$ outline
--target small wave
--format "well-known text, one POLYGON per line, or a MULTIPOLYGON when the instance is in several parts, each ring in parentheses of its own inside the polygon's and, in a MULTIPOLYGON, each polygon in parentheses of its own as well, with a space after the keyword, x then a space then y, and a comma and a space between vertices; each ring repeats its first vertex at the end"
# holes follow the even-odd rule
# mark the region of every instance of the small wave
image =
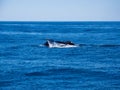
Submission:
MULTIPOLYGON (((77 44, 76 48, 87 47, 103 47, 108 48, 112 47, 110 48, 115 47, 120 47, 120 45, 118 44, 102 44, 104 45, 97 44, 99 45, 95 44, 77 44)), ((59 48, 74 48, 72 47, 56 47, 59 48)), ((40 44, 39 47, 47 47, 42 44, 40 44)))
POLYGON ((44 33, 40 32, 0 32, 0 34, 7 35, 58 35, 56 36, 67 35, 68 37, 68 34, 71 36, 82 35, 84 35, 84 33, 59 33, 51 32, 46 33, 42 32, 44 33))
POLYGON ((0 32, 0 34, 11 35, 42 35, 42 33, 30 32, 0 32))
POLYGON ((120 44, 102 44, 104 45, 98 44, 79 44, 80 47, 84 46, 91 47, 120 47, 120 44))
POLYGON ((30 76, 31 77, 36 76, 40 77, 39 76, 49 77, 50 76, 55 76, 52 78, 57 79, 67 79, 67 80, 72 78, 73 76, 73 79, 77 79, 83 77, 83 78, 86 77, 96 77, 98 79, 102 79, 100 78, 105 79, 115 79, 119 78, 119 76, 115 74, 111 74, 107 72, 100 71, 96 71, 87 69, 79 68, 80 69, 76 68, 69 68, 65 67, 67 68, 57 68, 49 69, 44 71, 40 71, 27 73, 23 74, 26 76, 30 76))
POLYGON ((98 45, 101 47, 120 47, 120 45, 115 45, 111 44, 107 44, 105 45, 98 45))
MULTIPOLYGON (((15 50, 20 49, 26 47, 39 48, 48 48, 43 44, 28 44, 24 45, 19 45, 11 46, 6 48, 7 50, 10 49, 15 50)), ((76 48, 89 47, 99 47, 103 48, 101 47, 106 48, 119 47, 120 47, 119 43, 118 45, 116 44, 117 45, 113 44, 105 44, 101 45, 89 44, 77 44, 77 47, 75 47, 76 48)), ((60 48, 67 48, 65 49, 70 48, 74 48, 74 47, 57 47, 60 48)), ((10 54, 6 53, 9 55, 12 55, 10 54)), ((5 53, 5 55, 6 55, 6 54, 5 53)))
POLYGON ((1 51, 0 56, 6 57, 11 56, 15 56, 16 54, 9 52, 2 52, 1 51))
POLYGON ((19 45, 7 47, 7 49, 14 49, 12 50, 20 49, 26 47, 45 47, 42 45, 40 46, 36 44, 30 44, 32 45, 25 44, 27 45, 19 45))
POLYGON ((88 74, 86 75, 93 73, 91 74, 96 74, 96 76, 99 72, 99 76, 101 73, 101 76, 104 72, 93 71, 86 69, 84 69, 80 68, 82 69, 72 68, 52 68, 54 69, 49 69, 44 71, 36 72, 25 73, 26 76, 44 76, 48 75, 46 76, 51 75, 58 75, 63 74, 61 75, 74 74, 78 74, 82 75, 83 74, 88 74))
POLYGON ((21 26, 21 24, 14 24, 16 23, 12 24, 8 23, 10 24, 4 24, 6 23, 0 25, 7 26, 21 26))
POLYGON ((29 76, 45 76, 49 74, 42 72, 30 72, 32 73, 27 73, 24 75, 29 76))
POLYGON ((14 50, 22 48, 24 46, 17 45, 19 46, 12 46, 7 48, 7 49, 11 49, 14 50))
POLYGON ((53 75, 57 75, 69 73, 69 74, 72 73, 70 74, 76 73, 80 73, 85 71, 87 71, 82 69, 80 70, 81 69, 68 68, 56 68, 58 69, 54 68, 53 69, 49 69, 44 71, 36 72, 25 73, 26 76, 44 76, 53 75))
POLYGON ((0 87, 7 86, 13 85, 11 84, 14 82, 11 81, 0 81, 0 87))

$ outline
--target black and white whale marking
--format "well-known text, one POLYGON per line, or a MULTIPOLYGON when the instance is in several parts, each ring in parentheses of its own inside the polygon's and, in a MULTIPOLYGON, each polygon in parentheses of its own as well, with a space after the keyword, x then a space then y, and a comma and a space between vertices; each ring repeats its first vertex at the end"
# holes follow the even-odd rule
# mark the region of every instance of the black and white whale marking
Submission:
POLYGON ((73 47, 77 47, 79 46, 70 41, 56 41, 52 40, 48 40, 43 44, 46 46, 52 48, 68 48, 73 47))

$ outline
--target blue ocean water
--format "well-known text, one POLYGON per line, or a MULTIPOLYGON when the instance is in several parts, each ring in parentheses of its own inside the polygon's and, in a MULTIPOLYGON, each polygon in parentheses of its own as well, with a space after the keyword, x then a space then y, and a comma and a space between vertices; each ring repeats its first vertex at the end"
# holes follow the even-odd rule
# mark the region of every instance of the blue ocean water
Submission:
POLYGON ((0 22, 0 90, 120 90, 120 22, 0 22), (82 46, 75 48, 49 48, 41 46, 45 41, 45 39, 51 39, 63 41, 67 41, 69 40, 77 44, 79 44, 82 46))

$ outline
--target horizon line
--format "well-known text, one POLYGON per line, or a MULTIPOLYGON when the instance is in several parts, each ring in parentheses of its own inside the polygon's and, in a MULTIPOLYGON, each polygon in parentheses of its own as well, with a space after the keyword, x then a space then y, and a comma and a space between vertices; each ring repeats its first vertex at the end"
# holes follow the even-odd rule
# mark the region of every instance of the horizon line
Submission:
POLYGON ((37 21, 39 20, 3 20, 1 21, 0 22, 120 22, 120 20, 96 20, 86 21, 88 20, 83 21, 71 20, 67 20, 69 21, 65 20, 61 21, 63 20, 43 20, 45 21, 41 20, 37 21))

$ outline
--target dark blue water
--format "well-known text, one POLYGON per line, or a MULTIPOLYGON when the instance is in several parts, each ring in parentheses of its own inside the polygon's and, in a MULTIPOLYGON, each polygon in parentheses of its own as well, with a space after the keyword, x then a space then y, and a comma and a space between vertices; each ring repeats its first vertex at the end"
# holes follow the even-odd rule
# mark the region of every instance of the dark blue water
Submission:
POLYGON ((0 90, 120 90, 120 22, 0 22, 0 90), (70 40, 77 44, 81 44, 81 46, 76 48, 48 48, 40 45, 45 42, 45 39, 53 39, 63 41, 70 40))

